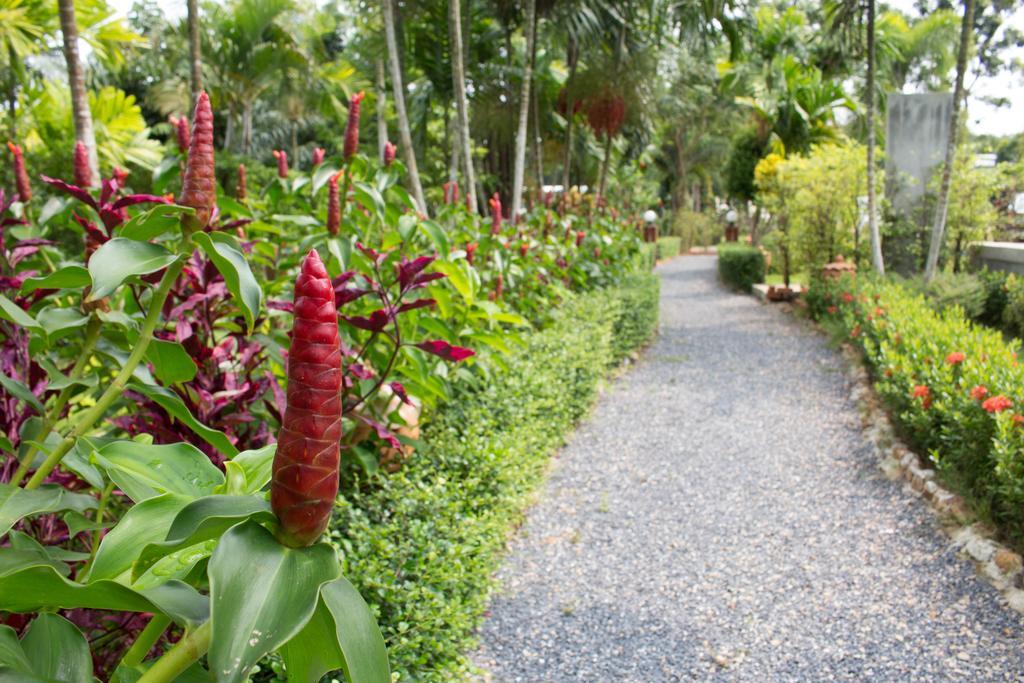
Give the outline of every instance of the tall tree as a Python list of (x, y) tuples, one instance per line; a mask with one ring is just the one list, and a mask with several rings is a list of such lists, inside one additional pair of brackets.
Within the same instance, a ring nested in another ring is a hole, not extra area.
[(462, 160), (466, 191), (471, 211), (475, 213), (477, 209), (477, 200), (475, 174), (472, 156), (472, 142), (466, 94), (465, 72), (463, 56), (463, 43), (461, 25), (461, 10), (459, 0), (449, 0), (449, 29), (451, 41), (450, 47), (454, 95), (456, 103), (457, 123), (457, 131), (456, 138), (460, 147), (459, 154)]
[(428, 213), (418, 170), (405, 101), (404, 84), (395, 27), (395, 16), (392, 0), (383, 0), (382, 4), (385, 33), (391, 76), (394, 102), (399, 128), (401, 152), (408, 171), (408, 175), (414, 197), (422, 213)]
[(877, 213), (875, 146), (875, 106), (876, 98), (875, 87), (876, 53), (875, 0), (866, 0), (867, 24), (867, 65), (866, 94), (867, 154), (867, 176), (868, 218), (873, 268), (880, 274), (884, 274), (885, 270), (881, 246), (881, 238)]
[(74, 0), (58, 0), (59, 19), (63, 38), (63, 49), (68, 73), (76, 141), (81, 141), (87, 150), (93, 181), (99, 182), (100, 175), (98, 157), (92, 119), (86, 87), (84, 69), (78, 47), (78, 30), (74, 4)]
[(519, 213), (522, 203), (522, 198), (525, 170), (525, 161), (530, 105), (530, 97), (532, 86), (532, 74), (534, 58), (536, 25), (535, 21), (536, 5), (536, 0), (525, 0), (524, 34), (526, 38), (526, 51), (524, 57), (523, 72), (519, 105), (518, 126), (515, 143), (511, 216), (514, 220)]
[(567, 192), (571, 184), (572, 155), (574, 142), (574, 125), (576, 118), (575, 110), (576, 104), (574, 87), (579, 55), (578, 45), (574, 37), (570, 36), (567, 45), (567, 55), (568, 75), (564, 89), (566, 106), (565, 110), (566, 124), (565, 150), (563, 162), (563, 189)]
[(187, 20), (190, 56), (190, 84), (192, 105), (194, 108), (199, 92), (203, 90), (201, 55), (201, 45), (199, 19), (198, 0), (187, 0)]
[(385, 66), (383, 57), (378, 57), (376, 61), (376, 110), (377, 128), (378, 160), (383, 164), (385, 153), (385, 146), (388, 141), (388, 131), (386, 117), (386, 87)]
[(930, 282), (937, 270), (939, 256), (944, 236), (946, 219), (948, 210), (952, 170), (954, 162), (960, 122), (960, 104), (964, 97), (964, 80), (973, 32), (975, 0), (964, 0), (964, 8), (958, 52), (956, 78), (951, 109), (949, 131), (939, 193), (925, 268), (925, 280)]

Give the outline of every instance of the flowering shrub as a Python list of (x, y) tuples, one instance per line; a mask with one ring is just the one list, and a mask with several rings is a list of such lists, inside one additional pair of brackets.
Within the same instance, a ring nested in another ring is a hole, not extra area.
[(875, 377), (875, 386), (912, 442), (930, 456), (943, 476), (972, 500), (979, 514), (997, 522), (1006, 533), (1018, 542), (1024, 541), (1024, 429), (1020, 428), (1024, 369), (1018, 365), (1019, 340), (1008, 340), (999, 332), (969, 321), (957, 306), (935, 311), (924, 298), (899, 284), (847, 279), (817, 283), (807, 301), (816, 317), (848, 338), (855, 328), (861, 333), (851, 340), (862, 349)]

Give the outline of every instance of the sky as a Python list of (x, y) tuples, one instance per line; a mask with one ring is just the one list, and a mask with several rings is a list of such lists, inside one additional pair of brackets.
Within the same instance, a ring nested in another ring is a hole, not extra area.
[[(976, 134), (1010, 135), (1024, 132), (1024, 75), (1005, 73), (993, 78), (982, 78), (966, 84), (971, 88), (971, 95), (968, 99), (968, 125), (971, 131)], [(183, 17), (185, 13), (185, 4), (179, 0), (156, 0), (158, 4), (170, 18)], [(886, 0), (886, 4), (913, 16), (917, 16), (913, 0)], [(1012, 104), (1008, 107), (996, 108), (979, 99), (985, 96), (1007, 97)], [(1012, 25), (1024, 31), (1024, 0), (1021, 1), (1016, 12), (1008, 22)], [(135, 0), (112, 0), (112, 4), (121, 14), (126, 14)], [(1011, 56), (1024, 61), (1024, 49), (1018, 49)]]

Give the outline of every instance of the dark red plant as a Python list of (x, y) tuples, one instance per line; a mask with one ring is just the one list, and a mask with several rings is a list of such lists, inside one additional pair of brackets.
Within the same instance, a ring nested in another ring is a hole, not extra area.
[(171, 116), (170, 121), (175, 128), (176, 142), (179, 153), (183, 155), (187, 154), (190, 146), (190, 133), (188, 117), (184, 116), (180, 117)]
[(183, 216), (182, 225), (187, 233), (205, 229), (210, 222), (216, 209), (216, 193), (213, 116), (208, 96), (205, 92), (200, 92), (193, 116), (193, 124), (181, 197), (178, 203), (195, 209), (194, 215)]
[(471, 243), (466, 246), (467, 261), (471, 264), (473, 264), (475, 253), (478, 248), (478, 243)]
[(585, 238), (586, 234), (584, 231), (578, 231), (576, 234), (576, 241), (575, 243), (577, 247), (581, 246)]
[(273, 150), (272, 153), (277, 162), (278, 170), (278, 178), (287, 179), (289, 172), (287, 153), (282, 150)]
[(496, 235), (501, 232), (502, 220), (502, 207), (499, 193), (495, 192), (493, 196), (488, 200), (491, 210), (491, 215), (492, 223), (491, 234)]
[(626, 110), (625, 99), (619, 94), (607, 86), (600, 91), (591, 96), (588, 100), (586, 116), (589, 125), (597, 136), (612, 137), (618, 134), (625, 120)]
[(247, 198), (247, 191), (246, 168), (244, 164), (239, 164), (237, 171), (236, 198), (243, 201)]
[(444, 200), (445, 204), (456, 204), (459, 200), (459, 184), (455, 181), (451, 181), (443, 184), (444, 196)]
[(352, 96), (349, 106), (348, 117), (344, 138), (343, 156), (346, 161), (350, 160), (354, 156), (358, 150), (359, 138), (359, 126), (361, 103), (365, 96), (365, 92), (361, 91)]
[(338, 173), (332, 174), (328, 180), (328, 195), (327, 226), (328, 232), (332, 235), (337, 235), (340, 229), (341, 209), (339, 187), (339, 179), (343, 172), (339, 171)]
[(74, 181), (77, 186), (84, 188), (88, 188), (92, 186), (93, 182), (92, 173), (89, 161), (88, 151), (82, 141), (76, 141), (73, 159), (73, 165)]
[(396, 153), (396, 146), (388, 140), (384, 145), (383, 162), (385, 167), (389, 167), (394, 162)]
[(283, 543), (292, 547), (303, 547), (313, 544), (327, 527), (339, 485), (339, 444), (342, 434), (342, 385), (341, 348), (333, 285), (316, 250), (311, 250), (304, 259), (295, 287), (294, 302), (294, 325), (288, 359), (287, 405), (279, 435), (271, 488), (271, 505), (281, 524), (278, 536)]
[(317, 168), (323, 163), (325, 156), (325, 150), (322, 148), (314, 148), (312, 155), (312, 164), (313, 168)]
[(28, 174), (26, 168), (22, 150), (19, 146), (8, 140), (7, 145), (12, 154), (12, 170), (19, 201), (24, 202), (30, 201), (32, 197), (32, 193)]

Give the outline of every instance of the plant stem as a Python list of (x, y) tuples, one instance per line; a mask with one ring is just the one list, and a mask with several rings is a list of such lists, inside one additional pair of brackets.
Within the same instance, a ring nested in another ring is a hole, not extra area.
[(207, 621), (183, 638), (170, 650), (157, 660), (149, 670), (138, 679), (137, 683), (164, 683), (172, 681), (203, 655), (209, 649), (211, 637), (211, 622)]
[(161, 614), (155, 614), (144, 629), (139, 634), (135, 641), (120, 662), (119, 667), (136, 667), (144, 660), (146, 655), (171, 623), (171, 618)]
[[(115, 486), (113, 482), (109, 482), (102, 491), (94, 520), (98, 523), (102, 522), (106, 506), (113, 491)], [(85, 575), (87, 568), (91, 567), (101, 540), (100, 536), (102, 529), (95, 529), (93, 534), (89, 557), (86, 563), (80, 571), (80, 575)]]
[(49, 455), (25, 486), (26, 490), (38, 488), (80, 437), (84, 436), (122, 394), (128, 382), (144, 356), (160, 318), (161, 311), (172, 286), (185, 265), (185, 256), (180, 257), (169, 265), (150, 301), (148, 312), (133, 350), (120, 371), (92, 408), (83, 414), (73, 429)]
[[(99, 337), (101, 329), (101, 322), (96, 316), (92, 316), (89, 321), (84, 342), (78, 359), (68, 375), (69, 379), (75, 380), (81, 377), (91, 357), (92, 351)], [(57, 396), (48, 416), (44, 416), (44, 420), (41, 430), (35, 438), (36, 442), (43, 443), (54, 427), (71, 396), (74, 384), (65, 387)], [(22, 461), (18, 467), (9, 483), (16, 486), (20, 484), (31, 465), (37, 447), (30, 444)]]

